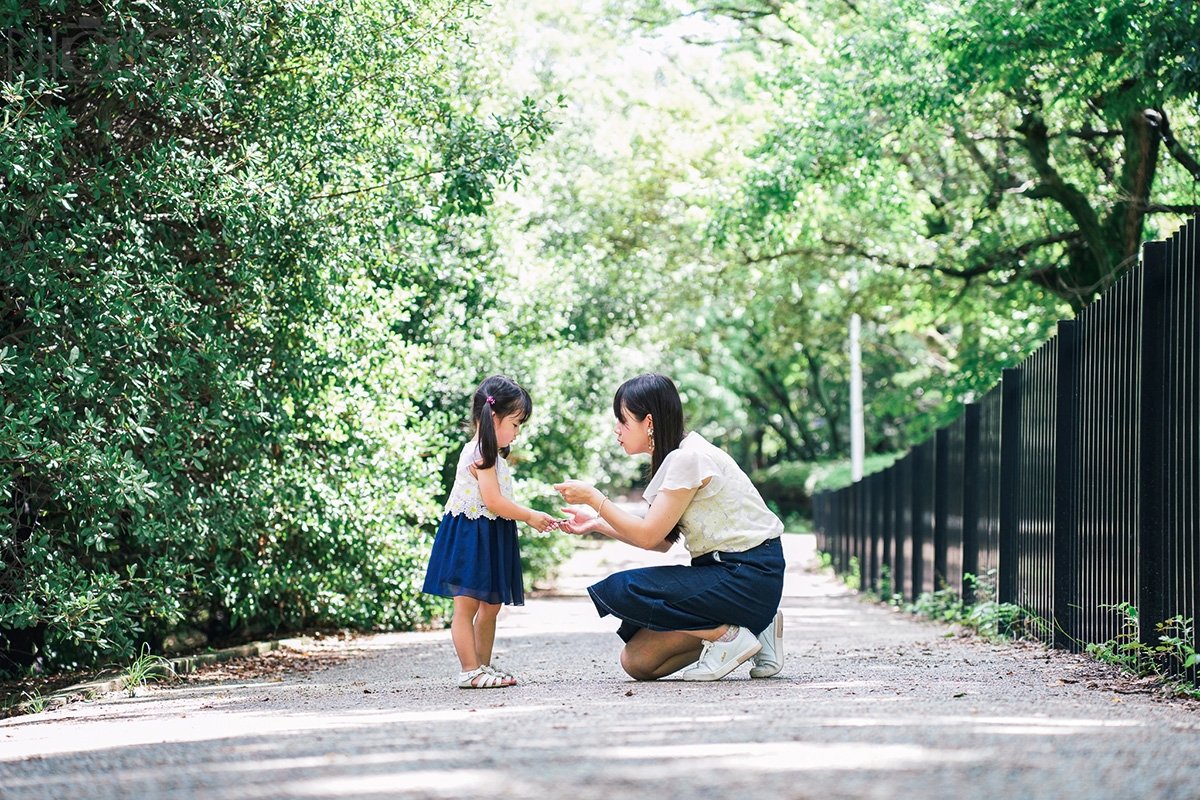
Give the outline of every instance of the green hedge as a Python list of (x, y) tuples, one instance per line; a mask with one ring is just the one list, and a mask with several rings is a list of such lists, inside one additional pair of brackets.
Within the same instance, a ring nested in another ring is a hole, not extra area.
[[(784, 462), (753, 472), (750, 477), (768, 504), (783, 517), (796, 515), (811, 519), (813, 494), (823, 491), (827, 491), (851, 485), (851, 463), (846, 460), (823, 462)], [(890, 467), (902, 453), (868, 455), (864, 461), (864, 474), (871, 474)]]
[(750, 477), (764, 499), (773, 510), (782, 517), (797, 515), (811, 517), (811, 496), (806, 486), (810, 476), (816, 465), (805, 462), (785, 462), (763, 469), (754, 471)]
[(452, 2), (336, 2), (268, 6), (243, 1), (88, 4), (45, 0), (0, 8), (8, 59), (0, 88), (0, 352), (0, 493), (9, 507), (0, 517), (0, 669), (61, 668), (129, 658), (143, 641), (160, 648), (170, 636), (225, 638), (313, 625), (413, 626), (443, 608), (417, 591), (437, 514), (443, 456), (459, 445), (454, 429), (465, 394), (443, 403), (437, 334), (458, 324), (449, 308), (490, 304), (454, 242), (457, 219), (479, 213), (547, 126), (529, 103), (510, 117), (478, 121), (447, 88), (445, 53), (470, 5)]

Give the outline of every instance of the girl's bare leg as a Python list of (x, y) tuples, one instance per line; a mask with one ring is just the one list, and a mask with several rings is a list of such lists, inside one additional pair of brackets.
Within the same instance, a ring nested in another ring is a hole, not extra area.
[(464, 596), (455, 596), (453, 616), (451, 626), (452, 641), (464, 672), (471, 671), (479, 667), (482, 663), (477, 649), (474, 619), (481, 606), (480, 601)]
[(474, 638), (476, 654), (482, 664), (490, 664), (492, 656), (498, 615), (501, 609), (501, 604), (492, 604), (479, 602), (478, 611), (475, 618), (474, 627)]

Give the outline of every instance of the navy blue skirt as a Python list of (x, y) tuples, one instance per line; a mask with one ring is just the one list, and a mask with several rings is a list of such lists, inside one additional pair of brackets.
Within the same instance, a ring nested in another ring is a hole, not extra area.
[(745, 552), (715, 552), (692, 559), (691, 566), (677, 565), (642, 568), (618, 572), (587, 588), (600, 616), (611, 614), (622, 621), (617, 633), (627, 643), (641, 628), (658, 631), (704, 630), (730, 624), (748, 628), (756, 635), (771, 625), (782, 596), (785, 562), (780, 538), (773, 538)]
[(423, 589), (425, 593), (448, 597), (466, 596), (491, 604), (524, 605), (523, 581), (516, 523), (509, 519), (469, 518), (465, 515), (446, 514), (440, 523), (432, 549)]

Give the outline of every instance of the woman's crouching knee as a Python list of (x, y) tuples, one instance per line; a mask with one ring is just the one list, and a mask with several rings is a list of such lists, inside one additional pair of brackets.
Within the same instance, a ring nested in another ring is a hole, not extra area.
[(627, 645), (620, 653), (620, 662), (621, 666), (631, 678), (640, 681), (649, 681), (657, 679), (654, 671), (658, 664), (650, 664), (645, 654), (638, 648)]

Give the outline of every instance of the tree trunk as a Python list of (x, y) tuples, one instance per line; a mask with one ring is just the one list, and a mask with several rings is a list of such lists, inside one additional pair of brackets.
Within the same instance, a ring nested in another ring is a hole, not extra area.
[[(1138, 108), (1129, 114), (1123, 129), (1125, 156), (1118, 186), (1119, 201), (1115, 203), (1106, 222), (1111, 235), (1112, 248), (1123, 266), (1128, 267), (1138, 256), (1143, 240), (1144, 224), (1160, 152), (1160, 136), (1147, 119), (1142, 109)], [(1110, 277), (1109, 284), (1120, 275), (1115, 274)]]

